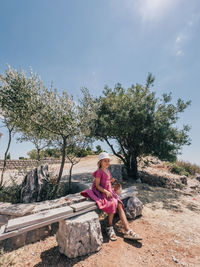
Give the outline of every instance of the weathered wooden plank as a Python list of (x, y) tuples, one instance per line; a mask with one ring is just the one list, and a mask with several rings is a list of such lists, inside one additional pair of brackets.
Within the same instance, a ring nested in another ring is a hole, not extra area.
[(95, 205), (92, 206), (85, 209), (79, 210), (74, 212), (74, 216), (77, 216), (85, 213), (89, 211), (93, 211), (98, 209), (97, 205), (96, 205), (95, 201), (94, 203)]
[(19, 234), (18, 231), (12, 231), (12, 232), (0, 234), (0, 241), (13, 237)]
[(6, 228), (5, 224), (4, 226), (3, 224), (0, 228), (0, 234), (4, 233)]
[(24, 227), (21, 228), (13, 231), (7, 232), (0, 234), (0, 241), (2, 241), (2, 240), (16, 236), (29, 231), (42, 227), (53, 223), (56, 222), (70, 218), (74, 216), (77, 216), (87, 212), (90, 211), (97, 209), (97, 207), (93, 206), (86, 209), (82, 210), (81, 210), (77, 212), (73, 212), (66, 215), (59, 216), (55, 218), (31, 225)]
[(73, 213), (73, 209), (68, 206), (65, 207), (59, 208), (58, 208), (42, 212), (26, 216), (13, 219), (9, 220), (6, 228), (6, 232), (12, 231), (17, 229), (25, 227), (31, 225), (39, 223), (62, 216), (63, 215), (65, 216)]
[[(0, 240), (3, 240), (23, 233), (26, 232), (57, 222), (75, 216), (94, 210), (98, 208), (95, 202), (91, 200), (86, 200), (80, 203), (72, 204), (69, 208), (69, 206), (50, 210), (18, 218), (12, 219), (8, 221), (8, 225), (0, 228)], [(122, 193), (120, 197), (122, 199), (132, 196), (135, 191), (135, 187), (133, 186), (122, 190)]]
[(96, 204), (96, 202), (91, 200), (87, 200), (85, 201), (80, 203), (72, 204), (69, 206), (75, 211), (77, 211), (89, 208), (90, 207), (97, 207)]
[(5, 203), (0, 205), (0, 214), (5, 215), (6, 215), (23, 216), (28, 213), (30, 214), (30, 212), (34, 209), (35, 205), (33, 204), (21, 204), (23, 203), (17, 204)]

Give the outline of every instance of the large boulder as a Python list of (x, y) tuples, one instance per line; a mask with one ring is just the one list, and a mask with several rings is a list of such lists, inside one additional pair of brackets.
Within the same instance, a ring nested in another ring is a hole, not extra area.
[(124, 201), (126, 202), (124, 204), (125, 208), (125, 212), (127, 219), (134, 219), (139, 216), (142, 215), (143, 204), (138, 198), (134, 196), (135, 197), (131, 197)]
[(92, 211), (69, 219), (63, 220), (59, 222), (59, 229), (56, 235), (57, 243), (58, 241), (59, 249), (60, 253), (65, 254), (69, 258), (74, 258), (80, 256), (86, 255), (100, 250), (101, 249), (103, 240), (99, 218), (96, 212)]
[(23, 181), (22, 184), (21, 194), (20, 199), (22, 203), (28, 203), (37, 202), (42, 200), (42, 197), (43, 191), (46, 185), (49, 181), (48, 165), (44, 165), (46, 166), (40, 166), (29, 172), (28, 172)]
[(195, 173), (195, 179), (200, 182), (200, 174), (199, 173)]

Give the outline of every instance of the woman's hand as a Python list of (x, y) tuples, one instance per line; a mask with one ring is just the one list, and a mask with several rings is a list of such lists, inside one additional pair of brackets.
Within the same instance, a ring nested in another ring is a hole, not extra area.
[(111, 183), (114, 183), (115, 182), (115, 178), (112, 177), (111, 179)]
[(105, 189), (105, 193), (108, 198), (112, 198), (113, 196), (114, 195), (110, 192), (106, 190)]

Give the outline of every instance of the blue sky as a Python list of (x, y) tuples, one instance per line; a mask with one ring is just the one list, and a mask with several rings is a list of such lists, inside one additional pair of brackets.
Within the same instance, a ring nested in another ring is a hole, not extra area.
[[(148, 73), (151, 72), (156, 78), (153, 89), (159, 97), (163, 93), (172, 92), (173, 102), (179, 97), (185, 100), (192, 100), (192, 104), (181, 116), (178, 125), (189, 124), (192, 128), (190, 132), (192, 144), (183, 148), (180, 158), (200, 165), (199, 151), (200, 145), (199, 135), (200, 127), (198, 116), (200, 112), (200, 92), (199, 87), (200, 53), (200, 0), (194, 0), (94, 0), (28, 0), (0, 0), (0, 73), (5, 73), (7, 63), (15, 69), (21, 67), (28, 72), (30, 66), (39, 74), (47, 87), (53, 82), (55, 87), (61, 90), (65, 89), (76, 97), (80, 95), (80, 87), (87, 87), (93, 95), (100, 95), (105, 85), (113, 88), (118, 81), (126, 88), (137, 82), (144, 84)], [(14, 139), (10, 150), (12, 159), (21, 156), (26, 156), (26, 152), (34, 147), (28, 143), (18, 144)], [(3, 135), (0, 141), (0, 157), (2, 158), (7, 140), (6, 129), (0, 128)]]

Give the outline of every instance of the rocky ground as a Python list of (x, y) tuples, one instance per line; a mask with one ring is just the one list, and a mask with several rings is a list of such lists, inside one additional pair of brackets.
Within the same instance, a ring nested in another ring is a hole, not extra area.
[[(111, 267), (130, 266), (138, 267), (145, 266), (192, 266), (196, 267), (200, 266), (200, 198), (198, 186), (198, 182), (193, 179), (188, 179), (188, 185), (183, 189), (171, 189), (159, 187), (155, 187), (145, 184), (136, 184), (137, 189), (136, 196), (143, 202), (144, 206), (142, 217), (130, 222), (131, 227), (139, 234), (143, 237), (142, 242), (129, 241), (123, 240), (123, 230), (119, 221), (116, 222), (115, 227), (117, 231), (118, 239), (114, 243), (108, 240), (105, 233), (103, 231), (104, 239), (102, 248), (98, 253), (74, 259), (69, 259), (65, 256), (60, 254), (58, 248), (55, 236), (49, 237), (42, 241), (23, 247), (11, 252), (4, 252), (0, 258), (0, 266), (35, 266), (56, 267), (73, 266), (80, 267), (101, 266)], [(77, 173), (76, 169), (81, 173), (95, 170), (95, 158), (90, 158), (92, 159), (84, 160), (77, 165), (74, 173)], [(152, 173), (157, 168), (157, 172), (167, 172), (167, 170), (158, 166), (153, 168)]]

